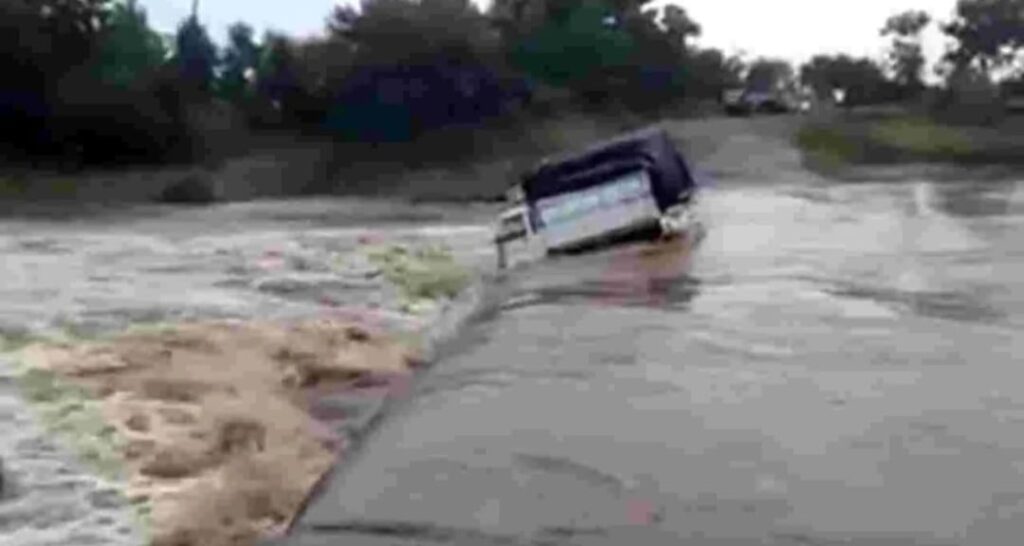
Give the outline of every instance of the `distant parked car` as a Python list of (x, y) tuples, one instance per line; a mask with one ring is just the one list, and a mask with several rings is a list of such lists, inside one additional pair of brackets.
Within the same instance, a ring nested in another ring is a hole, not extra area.
[(723, 96), (723, 103), (726, 113), (730, 115), (749, 115), (755, 113), (787, 113), (801, 110), (801, 102), (795, 94), (784, 90), (758, 91), (746, 89), (733, 89), (725, 92)]
[(726, 90), (723, 94), (723, 98), (722, 103), (727, 114), (732, 115), (746, 115), (751, 113), (752, 109), (746, 99), (746, 90), (742, 89), (734, 89)]

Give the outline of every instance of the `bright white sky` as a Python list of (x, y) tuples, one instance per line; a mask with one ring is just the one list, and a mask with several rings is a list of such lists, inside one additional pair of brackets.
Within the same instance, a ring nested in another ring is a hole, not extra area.
[[(883, 54), (886, 41), (879, 36), (879, 30), (889, 15), (908, 9), (923, 9), (939, 20), (948, 20), (952, 15), (956, 0), (772, 0), (654, 0), (652, 6), (674, 3), (681, 5), (703, 26), (704, 34), (699, 41), (702, 45), (721, 48), (728, 53), (745, 51), (748, 56), (774, 56), (801, 63), (815, 53), (846, 53), (879, 59)], [(200, 19), (209, 26), (216, 40), (222, 40), (226, 26), (240, 18), (260, 30), (273, 29), (300, 36), (318, 33), (323, 29), (325, 19), (334, 4), (353, 0), (200, 0)], [(159, 29), (169, 31), (190, 12), (192, 0), (139, 0), (149, 11), (151, 23)], [(944, 40), (934, 24), (926, 36), (926, 51), (932, 62), (944, 52)], [(491, 0), (476, 0), (485, 6)]]

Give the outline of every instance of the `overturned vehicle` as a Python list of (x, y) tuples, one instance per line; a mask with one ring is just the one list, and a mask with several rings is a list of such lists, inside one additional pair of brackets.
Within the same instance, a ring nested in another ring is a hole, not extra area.
[(496, 227), (495, 240), (498, 249), (499, 267), (507, 267), (513, 243), (523, 243), (529, 255), (549, 255), (579, 252), (626, 241), (672, 238), (686, 234), (698, 227), (693, 214), (696, 187), (687, 164), (666, 132), (659, 128), (650, 128), (593, 146), (580, 152), (552, 160), (546, 160), (522, 177), (522, 181), (511, 192), (516, 205), (502, 214)]

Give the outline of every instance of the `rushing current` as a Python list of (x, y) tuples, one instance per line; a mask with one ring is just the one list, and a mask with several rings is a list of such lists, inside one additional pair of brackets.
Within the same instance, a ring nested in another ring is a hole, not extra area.
[[(1002, 546), (1024, 537), (1024, 240), (1024, 182), (974, 179), (824, 180), (802, 170), (794, 152), (768, 128), (758, 134), (731, 120), (717, 137), (698, 125), (686, 145), (706, 185), (699, 204), (707, 235), (698, 244), (654, 253), (622, 249), (522, 266), (498, 278), (488, 291), (488, 306), (364, 444), (337, 468), (297, 523), (294, 544), (406, 544), (939, 545)], [(0, 326), (8, 335), (66, 330), (87, 334), (145, 321), (217, 317), (300, 316), (321, 311), (324, 298), (365, 305), (375, 290), (322, 265), (364, 236), (384, 229), (446, 237), (463, 254), (488, 265), (487, 226), (495, 211), (489, 206), (417, 206), (313, 198), (179, 210), (148, 207), (66, 213), (21, 208), (0, 218)], [(0, 501), (0, 534), (20, 544), (132, 544), (137, 540), (124, 504), (37, 426), (7, 372), (0, 379), (0, 450), (12, 484)], [(257, 266), (267, 252), (294, 258), (291, 270), (270, 275)]]

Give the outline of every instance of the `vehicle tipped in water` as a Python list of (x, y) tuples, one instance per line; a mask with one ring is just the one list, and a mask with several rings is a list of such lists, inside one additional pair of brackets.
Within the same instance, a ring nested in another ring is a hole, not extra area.
[(501, 214), (495, 229), (500, 268), (504, 268), (520, 254), (530, 257), (573, 253), (631, 241), (669, 239), (690, 233), (699, 227), (693, 213), (697, 188), (687, 163), (665, 131), (655, 127), (624, 135), (569, 155), (545, 160), (524, 175), (521, 182), (509, 192), (509, 200), (515, 204)]

